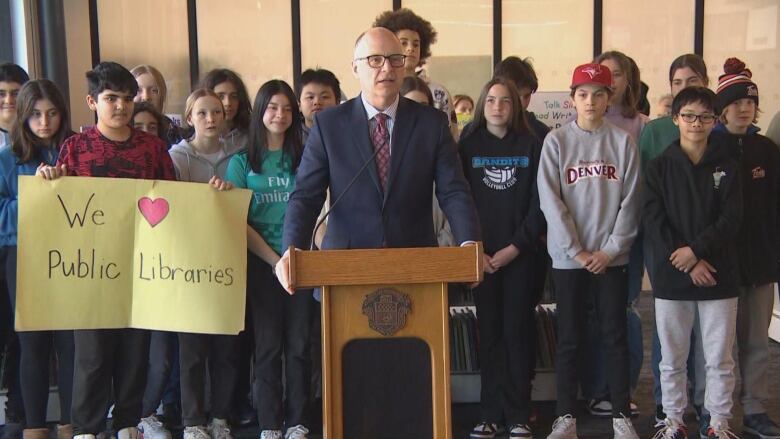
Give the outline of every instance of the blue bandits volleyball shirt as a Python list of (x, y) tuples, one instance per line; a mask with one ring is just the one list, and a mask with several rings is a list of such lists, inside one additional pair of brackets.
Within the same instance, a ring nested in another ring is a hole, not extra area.
[(533, 134), (508, 132), (504, 138), (498, 138), (484, 128), (479, 128), (460, 140), (459, 147), (464, 173), (471, 187), (471, 191), (479, 214), (485, 250), (487, 254), (492, 254), (510, 244), (514, 244), (520, 251), (540, 245), (539, 239), (544, 233), (544, 221), (539, 206), (538, 194), (536, 188), (536, 175), (541, 147), (540, 141)]
[(248, 156), (246, 152), (239, 153), (232, 158), (227, 169), (226, 179), (237, 187), (251, 189), (253, 193), (251, 200), (248, 218), (248, 222), (278, 254), (282, 254), (282, 240), (284, 219), (289, 198), (294, 188), (295, 182), (295, 177), (291, 170), (291, 159), (279, 151), (268, 151), (264, 158), (260, 172), (255, 172), (248, 163)]

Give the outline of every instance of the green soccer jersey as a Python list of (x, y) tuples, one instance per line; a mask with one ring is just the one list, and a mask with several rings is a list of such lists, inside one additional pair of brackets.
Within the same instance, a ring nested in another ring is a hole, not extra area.
[(290, 157), (283, 154), (282, 150), (268, 151), (265, 156), (259, 173), (254, 172), (248, 162), (248, 156), (246, 152), (239, 153), (231, 159), (225, 178), (237, 187), (251, 189), (253, 193), (251, 200), (248, 218), (248, 222), (278, 254), (282, 254), (282, 243), (284, 219), (288, 201), (295, 184), (295, 177), (291, 170), (291, 162)]

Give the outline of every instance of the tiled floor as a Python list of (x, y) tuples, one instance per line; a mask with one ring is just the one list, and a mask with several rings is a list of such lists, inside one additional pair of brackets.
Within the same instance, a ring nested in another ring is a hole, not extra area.
[[(641, 413), (633, 422), (641, 439), (650, 439), (656, 431), (653, 429), (655, 405), (652, 394), (653, 380), (649, 365), (653, 315), (651, 295), (645, 291), (640, 299), (639, 308), (642, 317), (645, 351), (645, 358), (638, 388), (634, 395), (634, 400), (638, 404)], [(453, 439), (467, 438), (469, 430), (479, 421), (479, 404), (454, 404), (453, 409)], [(770, 394), (774, 396), (767, 408), (769, 413), (776, 421), (780, 421), (780, 344), (771, 342), (771, 360), (769, 376)], [(578, 419), (578, 433), (581, 438), (612, 438), (612, 425), (610, 419), (600, 419), (587, 415), (581, 415)], [(554, 419), (554, 402), (537, 403), (538, 419), (534, 426), (534, 437), (543, 438), (549, 433), (551, 424)], [(732, 425), (741, 437), (741, 408), (736, 401)], [(257, 431), (253, 429), (245, 429), (235, 433), (240, 438), (257, 437)], [(690, 416), (688, 426), (693, 438), (697, 428), (695, 417)]]

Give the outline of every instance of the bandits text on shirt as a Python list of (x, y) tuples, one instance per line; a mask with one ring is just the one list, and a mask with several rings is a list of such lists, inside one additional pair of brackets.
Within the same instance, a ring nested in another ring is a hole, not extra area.
[(614, 181), (619, 181), (619, 177), (617, 175), (617, 169), (616, 165), (601, 160), (587, 161), (579, 161), (577, 166), (569, 167), (566, 170), (566, 184), (574, 184), (579, 180), (585, 178), (601, 178)]
[(504, 190), (514, 185), (517, 180), (515, 173), (517, 168), (527, 168), (529, 165), (529, 157), (525, 156), (493, 157), (481, 157), (477, 156), (472, 158), (472, 168), (484, 168), (484, 172), (483, 183), (492, 189), (499, 190)]

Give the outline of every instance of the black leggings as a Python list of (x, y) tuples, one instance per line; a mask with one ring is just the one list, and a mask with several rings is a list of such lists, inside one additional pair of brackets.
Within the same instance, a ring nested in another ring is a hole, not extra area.
[[(61, 424), (69, 424), (73, 384), (74, 360), (74, 346), (73, 331), (28, 331), (18, 333), (21, 353), (19, 377), (26, 421), (26, 428), (42, 428), (46, 426), (46, 416), (49, 391), (49, 364), (52, 347), (56, 350), (58, 369), (58, 391), (60, 400)], [(5, 247), (5, 275), (13, 309), (15, 309), (16, 287), (17, 247)]]

